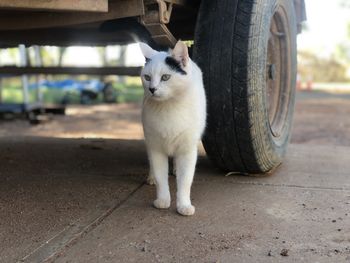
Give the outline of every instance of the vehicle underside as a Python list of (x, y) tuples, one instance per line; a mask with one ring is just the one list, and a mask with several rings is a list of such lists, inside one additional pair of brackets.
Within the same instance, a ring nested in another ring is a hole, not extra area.
[[(7, 0), (0, 0), (0, 47), (4, 48), (23, 44), (27, 46), (34, 45), (55, 45), (59, 46), (80, 45), (88, 45), (92, 46), (114, 44), (127, 44), (140, 40), (165, 46), (172, 46), (176, 39), (193, 40), (200, 0), (109, 0), (83, 1), (79, 1), (75, 4), (68, 0), (40, 1), (35, 7), (31, 1)], [(305, 19), (303, 0), (295, 0), (295, 5), (298, 24)]]
[[(0, 0), (0, 48), (12, 47), (22, 44), (26, 46), (41, 45), (69, 46), (74, 45), (104, 46), (112, 44), (126, 44), (139, 41), (146, 42), (154, 48), (173, 47), (178, 39), (191, 41), (192, 58), (202, 70), (208, 108), (207, 127), (203, 139), (203, 144), (209, 158), (222, 170), (256, 174), (269, 172), (280, 165), (286, 152), (290, 137), (294, 110), (297, 64), (296, 35), (301, 32), (301, 22), (306, 19), (304, 0), (145, 0), (91, 0), (81, 1), (59, 0), (48, 1), (44, 0)], [(36, 67), (0, 67), (0, 74), (12, 74), (62, 73), (62, 70), (46, 67), (35, 68)], [(119, 68), (111, 68), (106, 72), (99, 70), (89, 71), (115, 75), (126, 72)], [(135, 76), (139, 75), (140, 67), (127, 72)], [(77, 72), (75, 68), (66, 68), (68, 75)]]

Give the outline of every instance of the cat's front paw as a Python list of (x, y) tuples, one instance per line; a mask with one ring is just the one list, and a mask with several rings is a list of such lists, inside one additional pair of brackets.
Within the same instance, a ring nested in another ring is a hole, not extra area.
[(182, 215), (185, 216), (190, 216), (194, 214), (195, 212), (195, 207), (192, 205), (187, 205), (185, 206), (178, 206), (177, 208), (177, 212)]
[(152, 176), (150, 174), (147, 178), (146, 183), (149, 185), (155, 185), (156, 183), (155, 178)]
[(159, 199), (154, 200), (153, 204), (154, 206), (155, 207), (159, 209), (166, 209), (170, 207), (170, 199), (163, 199), (157, 198)]

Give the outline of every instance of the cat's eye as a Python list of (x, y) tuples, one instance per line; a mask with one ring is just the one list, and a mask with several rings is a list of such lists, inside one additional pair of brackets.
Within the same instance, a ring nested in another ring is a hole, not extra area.
[(169, 74), (166, 74), (162, 75), (161, 79), (162, 81), (166, 81), (170, 79), (170, 75)]
[(148, 75), (144, 75), (145, 80), (147, 81), (151, 81), (151, 77)]

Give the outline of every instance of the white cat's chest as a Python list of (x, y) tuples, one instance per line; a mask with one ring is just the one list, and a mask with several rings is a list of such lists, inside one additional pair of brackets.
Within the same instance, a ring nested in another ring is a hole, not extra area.
[(173, 106), (158, 108), (149, 107), (145, 106), (143, 112), (143, 123), (146, 137), (156, 137), (161, 138), (167, 140), (172, 140), (179, 136), (184, 132), (190, 130), (194, 128), (193, 123), (196, 119), (196, 109), (193, 107), (189, 107), (185, 105), (180, 105), (176, 107)]

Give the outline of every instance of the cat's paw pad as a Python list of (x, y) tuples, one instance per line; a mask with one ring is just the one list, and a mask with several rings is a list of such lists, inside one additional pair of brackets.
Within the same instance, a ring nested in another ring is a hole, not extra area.
[(195, 212), (195, 207), (192, 205), (188, 205), (186, 206), (178, 206), (177, 208), (177, 212), (182, 215), (186, 216), (190, 216), (194, 214)]
[(154, 201), (153, 203), (154, 207), (155, 207), (159, 209), (166, 209), (170, 207), (170, 200), (163, 199), (159, 199), (159, 198), (155, 200)]
[(152, 176), (148, 176), (146, 182), (148, 185), (155, 185), (156, 183), (155, 178)]

